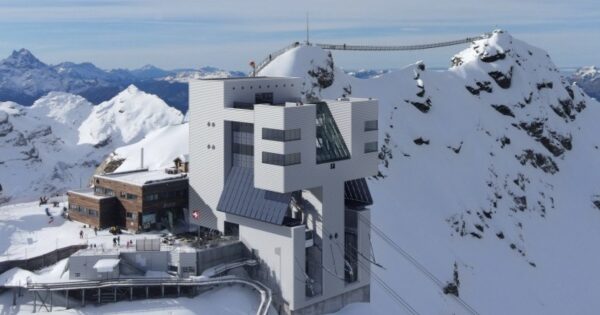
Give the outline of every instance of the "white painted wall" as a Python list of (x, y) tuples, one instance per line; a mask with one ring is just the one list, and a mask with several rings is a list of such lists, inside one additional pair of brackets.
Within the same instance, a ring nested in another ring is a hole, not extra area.
[[(376, 100), (354, 99), (347, 101), (327, 101), (340, 130), (351, 153), (351, 159), (335, 162), (335, 168), (330, 168), (330, 163), (316, 164), (316, 108), (314, 104), (298, 106), (278, 106), (256, 105), (254, 110), (232, 109), (234, 101), (253, 103), (255, 92), (274, 92), (274, 103), (300, 100), (301, 80), (293, 78), (247, 78), (246, 79), (190, 81), (190, 214), (195, 210), (201, 210), (200, 221), (190, 218), (190, 222), (223, 231), (224, 220), (239, 224), (240, 238), (249, 249), (254, 249), (272, 273), (272, 277), (281, 290), (281, 295), (293, 311), (369, 284), (369, 275), (360, 269), (358, 282), (347, 286), (344, 281), (344, 181), (371, 176), (377, 173), (377, 152), (364, 154), (364, 143), (377, 140), (377, 131), (364, 131), (365, 121), (378, 119), (378, 105)], [(322, 240), (322, 266), (330, 272), (323, 272), (323, 295), (308, 299), (305, 296), (304, 274), (305, 264), (304, 226), (292, 227), (279, 226), (217, 211), (217, 206), (231, 162), (228, 158), (231, 148), (223, 145), (230, 136), (228, 126), (229, 121), (254, 123), (254, 159), (255, 187), (277, 192), (290, 192), (303, 189), (303, 195), (316, 209), (309, 215), (309, 224)], [(284, 166), (262, 164), (262, 151), (283, 154), (301, 152), (301, 165)], [(301, 129), (301, 140), (288, 142), (262, 140), (262, 127), (278, 129)], [(359, 251), (370, 254), (369, 227), (359, 222)], [(371, 215), (367, 209), (362, 215)]]

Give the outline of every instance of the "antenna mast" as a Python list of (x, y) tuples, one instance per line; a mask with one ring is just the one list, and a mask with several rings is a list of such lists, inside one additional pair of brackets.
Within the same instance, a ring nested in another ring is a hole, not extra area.
[(306, 12), (306, 44), (308, 45), (310, 44), (309, 39), (309, 14), (310, 13)]

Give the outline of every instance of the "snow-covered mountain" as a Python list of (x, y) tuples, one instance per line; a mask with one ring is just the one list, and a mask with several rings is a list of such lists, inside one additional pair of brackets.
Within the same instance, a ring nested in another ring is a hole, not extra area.
[[(369, 180), (375, 202), (372, 211), (373, 223), (422, 266), (417, 267), (373, 232), (374, 259), (386, 269), (372, 266), (374, 272), (421, 314), (469, 314), (466, 308), (444, 293), (434, 280), (455, 284), (462, 299), (480, 314), (594, 314), (600, 307), (600, 302), (595, 295), (600, 289), (599, 253), (596, 249), (600, 238), (600, 123), (600, 104), (587, 96), (576, 86), (565, 82), (546, 52), (514, 38), (506, 32), (496, 31), (487, 39), (479, 40), (452, 58), (453, 66), (445, 71), (432, 71), (422, 62), (370, 79), (358, 79), (347, 74), (336, 66), (331, 54), (317, 47), (301, 46), (278, 57), (262, 71), (261, 75), (303, 77), (306, 83), (305, 95), (314, 98), (335, 98), (343, 96), (372, 97), (380, 99), (380, 175)], [(141, 142), (117, 149), (111, 159), (121, 161), (120, 171), (138, 166), (139, 149), (153, 143), (169, 144), (169, 148), (146, 159), (149, 166), (160, 168), (169, 165), (188, 143), (187, 128), (181, 126), (159, 129)], [(372, 282), (372, 303), (346, 307), (341, 314), (385, 314), (406, 312), (377, 283)]]
[(116, 146), (140, 140), (144, 135), (153, 130), (158, 126), (164, 126), (178, 124), (182, 122), (184, 116), (177, 110), (169, 106), (157, 96), (143, 92), (133, 85), (132, 85), (111, 99), (93, 107), (91, 114), (81, 124), (79, 128), (79, 144), (88, 143), (97, 145), (101, 143), (115, 142)]
[(600, 70), (595, 66), (587, 66), (579, 69), (572, 74), (569, 79), (574, 82), (575, 82), (589, 95), (600, 101)]
[(183, 112), (187, 112), (187, 79), (194, 78), (244, 76), (244, 72), (228, 71), (212, 67), (203, 67), (195, 69), (164, 70), (151, 65), (146, 65), (139, 69), (131, 70), (123, 69), (103, 70), (88, 62), (82, 63), (65, 62), (54, 65), (48, 65), (39, 60), (29, 51), (25, 49), (19, 49), (5, 59), (0, 61), (0, 101), (12, 101), (25, 105), (30, 105), (38, 98), (50, 92), (59, 91), (80, 95), (94, 103), (99, 103), (110, 99), (130, 84), (134, 84), (144, 91), (158, 95), (172, 106)]
[(142, 139), (146, 133), (165, 126), (182, 123), (183, 116), (180, 112), (170, 107), (155, 95), (150, 95), (140, 91), (135, 86), (131, 86), (112, 99), (96, 106), (79, 96), (62, 92), (52, 92), (34, 102), (33, 106), (25, 107), (13, 102), (0, 102), (0, 184), (3, 189), (0, 203), (11, 199), (11, 202), (64, 191), (70, 188), (76, 188), (86, 184), (96, 167), (117, 147)]
[(158, 79), (170, 82), (186, 83), (190, 80), (203, 79), (215, 78), (238, 77), (242, 77), (248, 75), (244, 73), (239, 71), (228, 71), (213, 67), (202, 67), (198, 69), (182, 69), (174, 70), (169, 74)]

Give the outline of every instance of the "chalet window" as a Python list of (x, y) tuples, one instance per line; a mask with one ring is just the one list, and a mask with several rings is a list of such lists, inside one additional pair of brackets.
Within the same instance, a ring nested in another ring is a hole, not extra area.
[(126, 198), (126, 192), (120, 192), (120, 197), (122, 198)]
[(281, 142), (299, 140), (301, 139), (301, 129), (299, 128), (296, 129), (282, 130), (267, 128), (262, 128), (262, 139), (264, 140), (283, 141)]
[(136, 219), (137, 217), (137, 213), (133, 212), (126, 212), (126, 215), (127, 219)]
[(129, 200), (137, 200), (137, 196), (133, 194), (127, 193), (126, 194), (126, 199)]
[(262, 152), (262, 163), (267, 164), (283, 166), (287, 166), (291, 165), (300, 164), (301, 162), (301, 154), (299, 153), (284, 154), (279, 154), (267, 152)]
[(98, 212), (97, 210), (87, 209), (88, 213), (89, 216), (98, 217)]
[(378, 152), (378, 142), (376, 141), (373, 142), (371, 142), (365, 143), (364, 149), (364, 153)]
[(365, 121), (365, 126), (364, 131), (371, 131), (378, 130), (378, 120), (371, 120), (369, 121)]
[(104, 194), (107, 196), (115, 196), (115, 192), (111, 189), (105, 188)]

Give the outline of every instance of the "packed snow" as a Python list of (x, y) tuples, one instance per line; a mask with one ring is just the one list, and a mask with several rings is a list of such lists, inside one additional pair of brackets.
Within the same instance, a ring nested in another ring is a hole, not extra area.
[[(61, 201), (56, 208), (51, 204), (41, 205), (37, 202), (26, 203), (0, 206), (0, 261), (32, 258), (52, 251), (56, 249), (76, 245), (94, 245), (99, 249), (114, 249), (113, 242), (114, 235), (107, 230), (101, 230), (96, 232), (88, 226), (84, 227), (83, 223), (68, 220), (62, 216), (63, 209), (67, 204)], [(145, 234), (121, 234), (118, 249), (126, 249), (126, 242), (141, 239), (152, 239), (161, 237), (158, 233)], [(56, 199), (51, 197), (50, 201)]]

